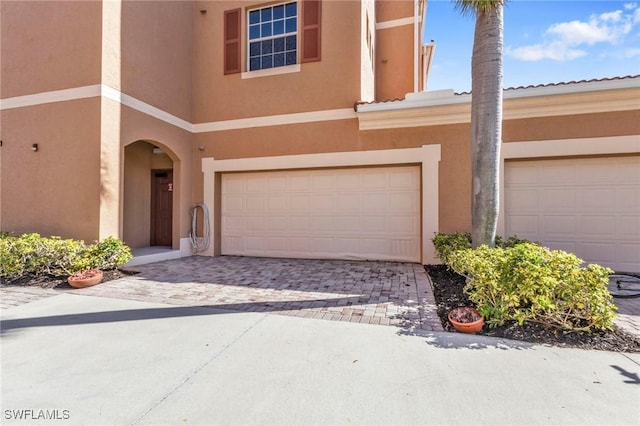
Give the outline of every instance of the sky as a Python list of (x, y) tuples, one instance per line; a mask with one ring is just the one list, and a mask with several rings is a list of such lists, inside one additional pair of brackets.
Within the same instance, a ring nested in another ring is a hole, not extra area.
[[(596, 79), (640, 74), (640, 1), (528, 0), (509, 0), (504, 7), (504, 68), (503, 87), (514, 87), (589, 79)], [(471, 91), (471, 59), (475, 18), (471, 15), (463, 15), (455, 8), (451, 0), (428, 0), (423, 41), (428, 42), (434, 39), (436, 47), (428, 80), (428, 90), (452, 89), (456, 92)]]

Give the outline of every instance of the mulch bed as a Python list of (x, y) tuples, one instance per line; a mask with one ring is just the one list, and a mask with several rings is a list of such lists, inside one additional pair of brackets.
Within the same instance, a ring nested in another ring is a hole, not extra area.
[[(482, 335), (556, 346), (623, 352), (631, 352), (640, 353), (640, 339), (626, 332), (615, 325), (613, 331), (588, 333), (577, 331), (565, 331), (536, 324), (526, 323), (521, 327), (515, 322), (509, 322), (504, 325), (491, 328), (485, 325), (481, 333)], [(454, 308), (460, 306), (473, 306), (464, 292), (465, 278), (454, 272), (444, 265), (426, 265), (425, 268), (432, 280), (437, 307), (437, 312), (446, 331), (455, 331), (447, 319), (448, 313)]]

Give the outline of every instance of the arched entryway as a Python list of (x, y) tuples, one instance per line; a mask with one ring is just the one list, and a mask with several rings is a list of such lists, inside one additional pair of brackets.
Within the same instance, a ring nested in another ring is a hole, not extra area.
[(173, 238), (174, 194), (174, 155), (165, 145), (152, 141), (140, 140), (127, 145), (124, 149), (123, 241), (132, 248), (151, 247), (165, 247), (169, 250), (174, 244)]

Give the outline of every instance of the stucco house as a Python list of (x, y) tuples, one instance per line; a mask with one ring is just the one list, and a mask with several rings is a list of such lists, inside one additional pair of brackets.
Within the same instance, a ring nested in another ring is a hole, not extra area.
[[(133, 248), (166, 247), (160, 254), (135, 257), (138, 262), (191, 255), (192, 212), (195, 205), (206, 205), (207, 215), (198, 217), (197, 235), (203, 237), (205, 223), (211, 225), (201, 255), (236, 255), (315, 258), (377, 259), (429, 263), (437, 262), (431, 239), (434, 233), (470, 230), (470, 94), (424, 90), (434, 46), (421, 43), (425, 0), (281, 1), (229, 1), (127, 1), (39, 2), (3, 1), (0, 5), (1, 57), (0, 230), (15, 233), (34, 232), (93, 241), (116, 235)], [(640, 75), (505, 89), (500, 234), (513, 234), (577, 253), (581, 258), (623, 271), (640, 271)]]

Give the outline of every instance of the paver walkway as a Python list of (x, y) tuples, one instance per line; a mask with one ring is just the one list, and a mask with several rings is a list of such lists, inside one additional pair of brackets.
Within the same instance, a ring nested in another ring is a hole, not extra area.
[[(69, 291), (74, 294), (153, 302), (185, 306), (214, 306), (221, 309), (249, 312), (265, 312), (301, 317), (397, 326), (434, 331), (442, 331), (429, 278), (421, 265), (409, 263), (257, 258), (227, 256), (219, 257), (192, 256), (185, 258), (127, 268), (139, 274), (80, 290), (46, 289), (34, 287), (0, 286), (0, 307), (4, 309)], [(618, 308), (616, 324), (628, 332), (640, 337), (640, 299), (614, 299)]]
[(422, 265), (409, 263), (257, 258), (245, 257), (213, 257), (194, 256), (185, 258), (127, 268), (140, 273), (80, 290), (37, 289), (20, 287), (2, 287), (2, 306), (6, 307), (68, 291), (78, 294), (188, 306), (214, 306), (221, 309), (249, 312), (265, 312), (309, 318), (399, 326), (410, 329), (442, 331), (429, 278)]

